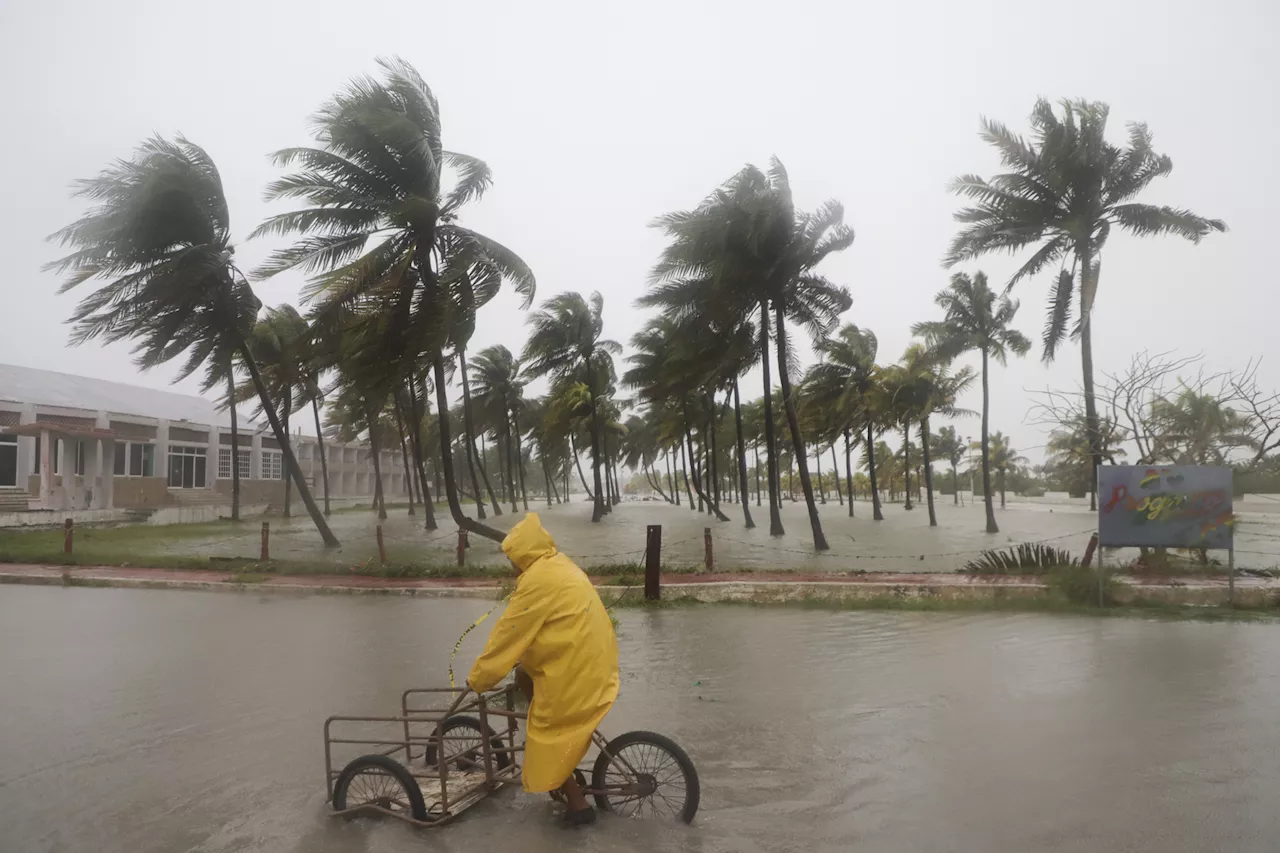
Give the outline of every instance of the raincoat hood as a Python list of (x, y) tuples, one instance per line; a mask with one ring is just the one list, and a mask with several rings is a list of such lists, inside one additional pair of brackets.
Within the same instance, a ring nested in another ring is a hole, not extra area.
[(531, 512), (511, 529), (501, 544), (502, 550), (522, 574), (538, 560), (555, 555), (557, 551), (555, 544), (549, 532), (542, 527), (538, 515)]

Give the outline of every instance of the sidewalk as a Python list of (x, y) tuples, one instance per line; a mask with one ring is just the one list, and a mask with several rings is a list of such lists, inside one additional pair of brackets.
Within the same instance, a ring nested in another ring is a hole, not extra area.
[[(662, 575), (662, 585), (670, 596), (709, 602), (732, 600), (777, 601), (899, 599), (984, 600), (1047, 597), (1049, 589), (1041, 578), (1029, 576), (983, 576), (937, 573), (773, 573), (675, 573)], [(306, 593), (393, 594), (441, 597), (459, 596), (493, 598), (504, 588), (500, 581), (489, 578), (387, 578), (358, 575), (254, 575), (255, 581), (246, 581), (244, 575), (226, 571), (21, 564), (0, 564), (0, 584), (68, 585)], [(1217, 604), (1226, 600), (1228, 581), (1224, 578), (1144, 578), (1119, 575), (1115, 579), (1128, 586), (1130, 596), (1172, 604)], [(1236, 579), (1237, 600), (1261, 605), (1280, 595), (1280, 579), (1244, 577)], [(610, 584), (598, 576), (592, 579), (599, 588), (620, 594), (629, 588)]]

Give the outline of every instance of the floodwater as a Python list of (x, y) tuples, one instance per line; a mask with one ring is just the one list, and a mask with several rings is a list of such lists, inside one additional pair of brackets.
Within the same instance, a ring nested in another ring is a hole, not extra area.
[[(719, 607), (621, 612), (622, 693), (605, 731), (648, 727), (685, 744), (700, 770), (704, 805), (693, 827), (606, 818), (588, 832), (561, 831), (546, 799), (508, 790), (471, 809), (457, 824), (433, 831), (371, 821), (343, 822), (326, 817), (321, 730), (332, 713), (388, 713), (406, 686), (441, 682), (455, 637), (490, 604), (481, 601), (346, 597), (286, 597), (110, 589), (0, 587), (0, 849), (8, 853), (295, 853), (396, 853), (400, 851), (678, 851), (682, 853), (976, 851), (1274, 851), (1280, 832), (1280, 726), (1280, 629), (1266, 624), (1207, 624), (1021, 615), (889, 614)], [(472, 636), (460, 656), (467, 666), (483, 640)]]
[[(1097, 522), (1086, 501), (1017, 500), (996, 511), (1000, 534), (986, 534), (982, 504), (954, 505), (952, 497), (937, 497), (938, 528), (930, 528), (924, 504), (908, 512), (899, 504), (886, 504), (883, 523), (873, 521), (870, 503), (856, 501), (854, 519), (832, 498), (820, 511), (830, 551), (815, 554), (805, 505), (784, 502), (782, 513), (786, 536), (770, 537), (768, 507), (750, 507), (757, 528), (745, 530), (741, 505), (723, 505), (728, 523), (661, 502), (626, 501), (599, 524), (590, 523), (591, 505), (584, 501), (550, 507), (531, 503), (564, 551), (585, 567), (642, 562), (648, 524), (663, 525), (663, 565), (703, 566), (705, 528), (711, 527), (715, 562), (718, 568), (818, 572), (880, 571), (953, 572), (987, 548), (1004, 548), (1020, 542), (1047, 542), (1081, 557)], [(326, 550), (306, 513), (288, 519), (272, 518), (271, 555), (278, 558), (325, 560), (352, 567), (376, 561), (376, 518), (368, 511), (335, 513), (329, 521), (344, 544), (341, 550)], [(392, 561), (453, 565), (456, 552), (456, 527), (446, 511), (437, 510), (438, 531), (424, 532), (420, 516), (410, 517), (399, 507), (384, 524), (384, 539)], [(1280, 500), (1271, 495), (1237, 499), (1237, 566), (1267, 569), (1280, 565)], [(157, 544), (160, 554), (258, 557), (260, 523), (253, 520), (202, 541), (185, 538)], [(495, 543), (472, 535), (468, 565), (502, 565), (506, 563)], [(524, 515), (507, 510), (503, 516), (486, 520), (503, 531)], [(1112, 566), (1137, 556), (1136, 548), (1107, 555)]]

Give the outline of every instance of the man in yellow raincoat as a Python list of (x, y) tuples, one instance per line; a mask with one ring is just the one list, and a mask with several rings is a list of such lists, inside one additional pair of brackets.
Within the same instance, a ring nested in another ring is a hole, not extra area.
[(619, 685), (617, 644), (610, 617), (587, 575), (560, 551), (534, 512), (513, 527), (500, 546), (519, 572), (515, 592), (468, 676), (470, 689), (481, 692), (494, 688), (518, 663), (534, 684), (528, 718), (522, 782), (527, 792), (542, 793), (562, 789), (568, 804), (567, 821), (579, 825), (593, 822), (595, 815), (572, 773), (588, 750), (592, 734), (615, 702)]

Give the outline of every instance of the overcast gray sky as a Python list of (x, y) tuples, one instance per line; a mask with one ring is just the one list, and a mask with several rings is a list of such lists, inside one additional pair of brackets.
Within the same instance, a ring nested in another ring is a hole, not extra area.
[[(882, 361), (894, 360), (908, 343), (911, 323), (938, 315), (931, 298), (948, 280), (940, 264), (959, 201), (944, 190), (951, 176), (997, 171), (997, 157), (976, 137), (981, 114), (1023, 130), (1036, 96), (1108, 101), (1117, 142), (1127, 120), (1146, 120), (1176, 168), (1143, 198), (1226, 219), (1231, 230), (1195, 246), (1173, 239), (1141, 240), (1114, 233), (1106, 250), (1095, 321), (1098, 370), (1120, 368), (1136, 348), (1204, 350), (1213, 367), (1236, 366), (1264, 354), (1263, 381), (1280, 385), (1280, 356), (1273, 356), (1278, 299), (1269, 247), (1279, 229), (1280, 168), (1271, 152), (1280, 129), (1280, 10), (1275, 2), (1159, 0), (1056, 3), (930, 0), (911, 3), (787, 2), (488, 2), (444, 3), (224, 0), (220, 3), (51, 0), (0, 5), (6, 132), (0, 135), (6, 202), (0, 214), (1, 361), (166, 388), (173, 370), (137, 374), (126, 346), (64, 348), (75, 294), (57, 296), (58, 281), (39, 267), (59, 253), (44, 237), (83, 213), (67, 189), (153, 133), (185, 135), (207, 148), (220, 167), (240, 240), (270, 211), (261, 189), (277, 173), (265, 155), (276, 148), (308, 143), (306, 116), (353, 75), (374, 72), (374, 57), (398, 53), (418, 67), (441, 101), (446, 145), (489, 161), (496, 186), (464, 219), (522, 254), (538, 274), (539, 300), (562, 290), (600, 291), (605, 295), (607, 334), (626, 342), (645, 319), (633, 306), (662, 241), (646, 224), (660, 212), (691, 206), (745, 163), (784, 159), (800, 206), (811, 208), (829, 196), (842, 200), (858, 240), (822, 270), (854, 294), (849, 319), (879, 334)], [(1044, 434), (1025, 423), (1029, 389), (1078, 383), (1079, 347), (1072, 346), (1048, 369), (1033, 356), (994, 375), (992, 423), (1035, 459)], [(503, 297), (485, 310), (473, 346), (523, 344), (522, 318), (515, 299)], [(1038, 342), (1049, 281), (1020, 283), (1018, 327)], [(257, 287), (266, 304), (297, 300), (301, 277), (282, 276)], [(246, 269), (276, 245), (258, 240), (237, 247)], [(1014, 264), (995, 258), (978, 266), (1002, 285)], [(744, 391), (758, 397), (759, 379), (750, 377)], [(977, 420), (967, 420), (959, 432), (977, 435)]]

